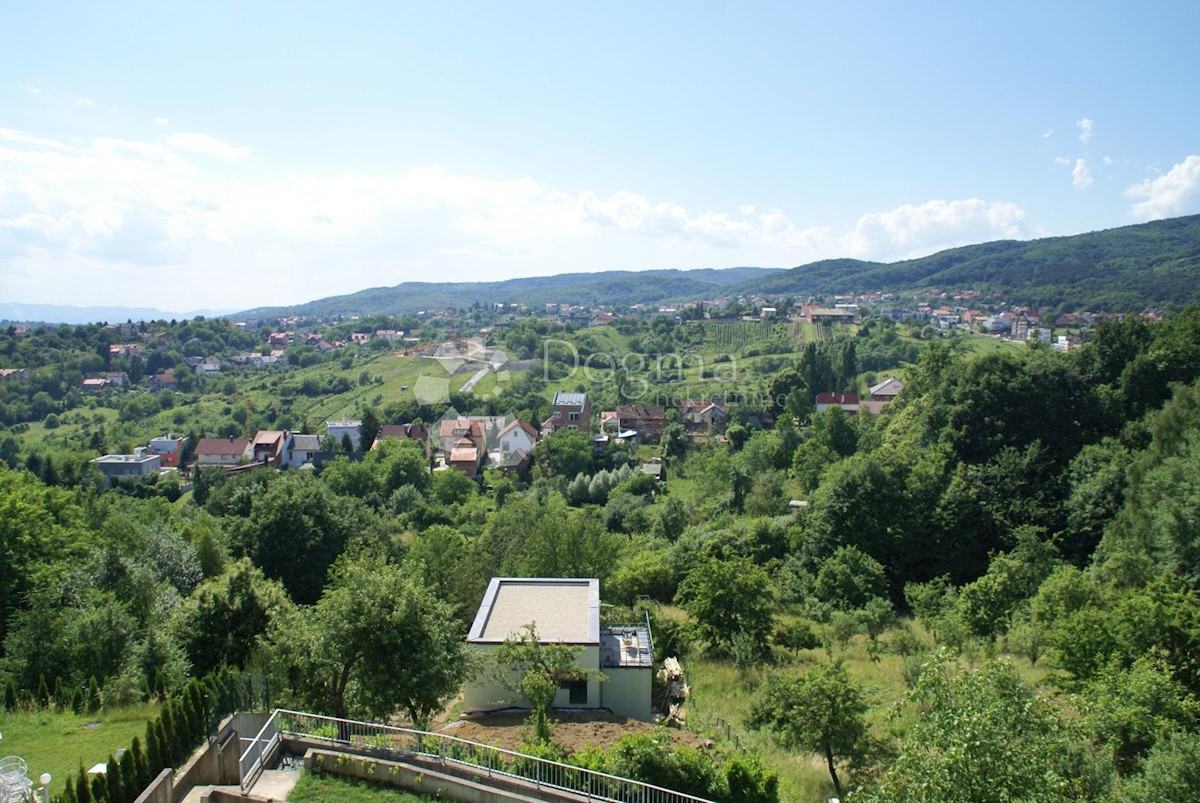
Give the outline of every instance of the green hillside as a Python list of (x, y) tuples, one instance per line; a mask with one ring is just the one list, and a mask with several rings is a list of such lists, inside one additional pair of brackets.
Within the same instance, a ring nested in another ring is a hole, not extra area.
[(514, 279), (496, 282), (442, 283), (409, 282), (391, 287), (373, 288), (342, 296), (331, 297), (289, 307), (256, 308), (232, 316), (238, 318), (266, 318), (284, 315), (387, 314), (396, 315), (451, 306), (459, 307), (495, 303), (524, 303), (536, 306), (548, 303), (590, 304), (616, 304), (652, 303), (669, 299), (706, 297), (723, 292), (719, 289), (750, 281), (779, 271), (775, 269), (741, 267), (720, 270), (710, 269), (693, 270), (613, 271), (597, 273), (569, 273), (552, 276)]
[(886, 264), (844, 260), (827, 260), (740, 284), (736, 290), (747, 293), (813, 294), (909, 290), (934, 287), (1001, 291), (1015, 302), (1078, 309), (1136, 310), (1152, 306), (1200, 303), (1200, 216), (1190, 216), (1071, 236), (1025, 241), (998, 241), (951, 249), (922, 258)]
[(496, 303), (525, 303), (535, 307), (548, 303), (624, 305), (704, 299), (728, 294), (809, 295), (919, 290), (927, 288), (969, 288), (1005, 294), (1012, 302), (1069, 309), (1130, 310), (1176, 304), (1200, 303), (1200, 216), (1190, 216), (1077, 235), (1025, 241), (997, 241), (954, 248), (921, 258), (887, 264), (850, 259), (823, 260), (787, 270), (744, 267), (727, 269), (624, 271), (563, 274), (492, 282), (444, 283), (407, 282), (393, 287), (380, 287), (288, 307), (261, 307), (236, 314), (235, 318), (267, 318), (288, 315), (406, 314), (422, 310)]

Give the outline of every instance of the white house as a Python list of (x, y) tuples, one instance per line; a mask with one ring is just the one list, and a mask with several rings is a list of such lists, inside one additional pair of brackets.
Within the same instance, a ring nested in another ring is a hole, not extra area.
[[(507, 639), (521, 636), (526, 625), (535, 625), (541, 643), (563, 643), (579, 647), (579, 665), (589, 672), (587, 679), (562, 683), (555, 699), (555, 708), (606, 709), (616, 714), (644, 721), (652, 720), (652, 642), (648, 619), (644, 614), (621, 625), (601, 624), (599, 580), (587, 578), (492, 578), (467, 639), (472, 648), (486, 656)], [(511, 673), (507, 684), (497, 680), (485, 669), (468, 681), (463, 694), (467, 711), (485, 711), (528, 706), (528, 701), (512, 688), (518, 675)], [(597, 678), (596, 671), (603, 673), (603, 683)]]
[(500, 454), (514, 454), (518, 451), (531, 452), (536, 442), (537, 432), (532, 426), (518, 419), (514, 420), (501, 429), (498, 436)]
[(357, 452), (360, 448), (362, 420), (342, 420), (340, 421), (327, 421), (326, 424), (328, 434), (340, 442), (344, 435), (348, 435), (353, 449)]
[(195, 370), (198, 375), (208, 376), (219, 373), (221, 369), (221, 364), (219, 360), (213, 356), (209, 356), (201, 361), (195, 366)]
[(234, 466), (249, 458), (251, 443), (248, 439), (231, 438), (203, 438), (199, 440), (194, 451), (196, 462), (200, 465)]
[(307, 463), (312, 463), (315, 456), (320, 449), (320, 439), (317, 435), (297, 434), (293, 436), (288, 465), (292, 467), (297, 468)]
[(107, 454), (91, 460), (104, 475), (110, 484), (116, 480), (132, 477), (139, 478), (159, 471), (162, 465), (160, 455), (148, 453), (145, 447), (137, 447), (134, 454)]

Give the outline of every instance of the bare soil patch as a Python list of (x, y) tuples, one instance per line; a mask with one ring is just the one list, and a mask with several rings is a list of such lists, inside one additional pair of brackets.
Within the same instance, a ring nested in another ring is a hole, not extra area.
[[(560, 711), (552, 715), (556, 723), (553, 742), (569, 754), (590, 744), (607, 750), (621, 738), (632, 733), (666, 732), (679, 745), (702, 746), (705, 740), (697, 734), (618, 716), (605, 711)], [(440, 731), (457, 737), (486, 743), (507, 749), (518, 749), (522, 741), (522, 732), (527, 711), (504, 711), (492, 714), (459, 719), (439, 726)]]

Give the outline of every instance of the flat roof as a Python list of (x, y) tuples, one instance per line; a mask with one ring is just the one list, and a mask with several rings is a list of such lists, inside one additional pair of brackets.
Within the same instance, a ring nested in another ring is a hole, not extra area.
[(631, 626), (629, 627), (606, 628), (602, 633), (600, 656), (601, 668), (649, 668), (653, 667), (652, 644), (649, 629), (643, 626)]
[(600, 639), (599, 614), (599, 582), (593, 578), (492, 578), (469, 634), (468, 641), (483, 643), (499, 643), (510, 637), (521, 635), (525, 626), (532, 623), (536, 626), (540, 641), (579, 644), (598, 644)]
[(107, 454), (93, 459), (89, 462), (100, 464), (122, 464), (135, 463), (139, 464), (153, 461), (157, 461), (161, 462), (161, 455), (154, 453), (147, 453), (141, 456), (130, 454)]

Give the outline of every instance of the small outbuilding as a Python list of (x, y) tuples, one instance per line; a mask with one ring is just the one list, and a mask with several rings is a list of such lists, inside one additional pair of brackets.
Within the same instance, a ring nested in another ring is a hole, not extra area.
[[(472, 648), (486, 656), (508, 638), (519, 638), (527, 625), (534, 625), (541, 643), (561, 643), (580, 647), (579, 665), (588, 672), (588, 679), (562, 683), (555, 700), (556, 709), (606, 709), (618, 715), (645, 721), (652, 720), (653, 645), (648, 617), (644, 614), (602, 618), (598, 579), (590, 578), (492, 578), (467, 639)], [(482, 712), (513, 708), (528, 708), (528, 702), (514, 689), (516, 676), (503, 683), (485, 670), (469, 680), (463, 693), (467, 711)], [(597, 671), (604, 676), (603, 682), (596, 678)]]

